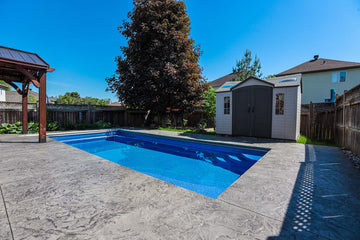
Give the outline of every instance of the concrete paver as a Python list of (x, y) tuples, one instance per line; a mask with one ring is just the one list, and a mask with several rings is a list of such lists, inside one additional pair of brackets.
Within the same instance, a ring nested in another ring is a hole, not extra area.
[[(0, 181), (5, 197), (15, 239), (299, 239), (355, 239), (360, 229), (360, 181), (359, 174), (344, 157), (338, 148), (304, 145), (288, 142), (214, 136), (204, 136), (153, 130), (125, 130), (133, 132), (155, 134), (192, 140), (230, 143), (246, 146), (271, 148), (269, 152), (215, 200), (135, 171), (75, 148), (51, 139), (45, 144), (36, 144), (37, 136), (0, 136)], [(6, 228), (0, 214), (0, 239), (7, 239)]]

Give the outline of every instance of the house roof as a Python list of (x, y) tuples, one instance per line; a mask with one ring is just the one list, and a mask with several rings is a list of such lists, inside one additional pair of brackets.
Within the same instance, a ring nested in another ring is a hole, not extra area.
[(31, 65), (45, 68), (49, 68), (49, 64), (48, 64), (40, 57), (37, 54), (23, 51), (6, 47), (0, 46), (0, 59), (12, 63), (12, 62), (16, 62), (24, 64), (28, 64)]
[(3, 89), (7, 89), (8, 87), (1, 84), (0, 83), (0, 88)]
[(117, 102), (112, 102), (114, 103), (108, 104), (105, 106), (119, 107), (124, 107), (125, 105), (125, 104)]
[(231, 81), (223, 83), (223, 85), (222, 85), (215, 91), (216, 93), (221, 92), (226, 92), (231, 91), (231, 88), (238, 85), (238, 84), (242, 82), (236, 81)]
[(324, 71), (333, 70), (343, 69), (354, 68), (360, 68), (360, 63), (335, 60), (329, 59), (320, 58), (316, 59), (313, 59), (287, 70), (277, 74), (277, 76), (281, 76), (300, 73), (307, 73)]
[[(22, 95), (21, 95), (15, 91), (6, 91), (6, 102), (22, 102)], [(33, 91), (30, 88), (28, 95), (29, 96), (31, 95), (35, 97), (38, 102), (39, 99), (39, 95), (38, 93)]]
[(228, 92), (231, 91), (238, 86), (250, 80), (254, 79), (268, 84), (271, 85), (276, 88), (287, 87), (296, 87), (301, 85), (301, 74), (296, 74), (292, 75), (288, 75), (269, 79), (261, 79), (254, 77), (250, 77), (243, 81), (239, 82), (235, 82), (233, 81), (229, 82), (225, 82), (221, 87), (216, 90), (216, 93), (224, 92)]
[(237, 73), (231, 73), (229, 74), (212, 81), (208, 83), (210, 87), (217, 88), (221, 86), (225, 83), (227, 82), (234, 81), (238, 78)]

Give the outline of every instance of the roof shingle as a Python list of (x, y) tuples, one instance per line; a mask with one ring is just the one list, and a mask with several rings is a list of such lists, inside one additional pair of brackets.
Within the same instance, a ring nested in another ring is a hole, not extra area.
[(228, 82), (236, 80), (238, 78), (237, 73), (231, 73), (222, 77), (212, 81), (208, 83), (210, 87), (217, 88), (221, 86), (226, 82)]
[(314, 59), (301, 64), (278, 74), (275, 76), (281, 76), (293, 74), (304, 73), (316, 72), (332, 70), (343, 69), (360, 67), (360, 63), (335, 60), (320, 58), (316, 60)]

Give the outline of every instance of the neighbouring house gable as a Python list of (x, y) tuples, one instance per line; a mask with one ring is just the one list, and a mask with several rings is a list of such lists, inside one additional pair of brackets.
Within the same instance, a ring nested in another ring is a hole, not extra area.
[[(22, 96), (18, 93), (15, 91), (6, 91), (6, 102), (10, 102), (14, 103), (16, 102), (21, 103), (22, 101)], [(38, 93), (31, 90), (30, 90), (28, 94), (28, 100), (29, 102), (29, 97), (30, 95), (34, 97), (38, 102), (39, 98), (39, 94)]]

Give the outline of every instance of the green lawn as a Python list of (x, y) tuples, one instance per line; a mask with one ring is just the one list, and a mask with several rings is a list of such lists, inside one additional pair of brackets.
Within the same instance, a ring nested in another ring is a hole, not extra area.
[(201, 129), (183, 129), (167, 127), (168, 128), (159, 127), (156, 129), (168, 131), (181, 132), (187, 133), (204, 134), (214, 135), (216, 134), (215, 130), (209, 131), (208, 131)]
[(297, 141), (297, 143), (303, 144), (307, 144), (320, 145), (329, 146), (342, 147), (341, 145), (333, 141), (320, 141), (312, 140), (302, 135), (301, 135)]

